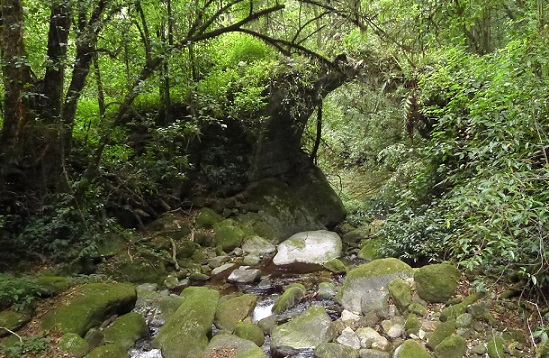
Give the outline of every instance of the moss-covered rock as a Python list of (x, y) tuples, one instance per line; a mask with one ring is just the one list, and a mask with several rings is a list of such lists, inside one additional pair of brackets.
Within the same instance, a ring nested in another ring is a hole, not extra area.
[(178, 240), (182, 239), (189, 235), (191, 231), (190, 225), (188, 221), (181, 213), (173, 212), (168, 212), (163, 214), (156, 220), (147, 226), (148, 231), (163, 235), (173, 239)]
[(372, 261), (377, 259), (381, 259), (382, 257), (378, 252), (378, 250), (381, 245), (380, 241), (376, 239), (371, 239), (367, 240), (364, 240), (361, 245), (361, 248), (358, 254), (358, 257), (366, 261)]
[(239, 322), (236, 326), (234, 332), (235, 335), (241, 338), (246, 339), (254, 343), (261, 348), (265, 340), (265, 336), (262, 328), (255, 324), (247, 322)]
[(178, 259), (182, 259), (191, 258), (196, 251), (200, 250), (201, 246), (197, 243), (189, 240), (183, 240), (178, 243), (178, 245), (176, 255)]
[(394, 358), (431, 358), (431, 355), (425, 350), (424, 350), (420, 344), (412, 340), (407, 340), (399, 346), (395, 351)]
[(257, 302), (257, 296), (249, 294), (244, 294), (244, 295), (229, 299), (218, 304), (215, 316), (215, 323), (218, 328), (228, 331), (232, 333), (238, 322), (243, 321), (253, 310)]
[(100, 346), (92, 350), (89, 354), (84, 357), (86, 358), (128, 358), (129, 354), (126, 348), (120, 345), (114, 344), (108, 344), (106, 345)]
[[(206, 358), (213, 358), (229, 356), (232, 358), (265, 358), (262, 349), (250, 341), (230, 334), (219, 334), (214, 336), (201, 357)], [(222, 353), (229, 354), (231, 355), (225, 355)]]
[(101, 257), (106, 258), (111, 257), (123, 251), (127, 248), (128, 244), (124, 237), (111, 235), (111, 236), (104, 237), (100, 238), (97, 242), (97, 254)]
[(161, 349), (162, 353), (165, 358), (192, 358), (201, 357), (208, 343), (208, 335), (211, 330), (219, 298), (219, 294), (217, 291), (203, 287), (187, 287), (182, 293), (183, 302), (178, 309), (166, 322), (153, 342), (153, 347)]
[(222, 217), (210, 208), (203, 208), (198, 214), (196, 218), (196, 224), (199, 228), (212, 229), (215, 225), (223, 220), (223, 217)]
[(156, 283), (161, 284), (168, 273), (164, 263), (162, 260), (154, 259), (149, 259), (142, 257), (135, 257), (131, 258), (127, 255), (123, 255), (116, 260), (112, 265), (105, 267), (105, 273), (120, 281), (123, 281), (135, 283)]
[(83, 338), (77, 334), (73, 333), (68, 333), (63, 335), (58, 342), (57, 347), (64, 353), (73, 357), (80, 358), (85, 356), (90, 350), (88, 342)]
[(290, 321), (277, 327), (272, 331), (271, 340), (271, 349), (275, 349), (278, 347), (288, 347), (296, 349), (313, 348), (323, 343), (326, 343), (335, 338), (336, 332), (333, 326), (330, 318), (323, 307), (317, 305), (313, 305), (302, 313), (295, 317)]
[(455, 293), (462, 273), (455, 267), (449, 264), (434, 264), (432, 265), (425, 266), (416, 271), (414, 278), (416, 285), (417, 292), (420, 298), (428, 302), (438, 303), (436, 302), (445, 303)]
[(235, 220), (231, 219), (226, 219), (214, 225), (215, 232), (214, 241), (214, 246), (220, 245), (224, 251), (228, 252), (241, 245), (243, 240), (246, 236), (245, 232), (238, 224)]
[(438, 325), (435, 330), (429, 338), (427, 344), (431, 349), (435, 349), (439, 344), (447, 338), (454, 334), (456, 330), (456, 325), (455, 320), (449, 320), (451, 321), (444, 322)]
[(492, 358), (496, 358), (505, 357), (506, 355), (505, 351), (504, 350), (504, 342), (502, 338), (500, 337), (495, 337), (489, 341), (487, 345), (487, 352), (489, 357)]
[(405, 281), (399, 278), (398, 278), (390, 282), (388, 288), (391, 296), (395, 304), (400, 312), (404, 314), (407, 310), (408, 306), (412, 303), (411, 289), (411, 285)]
[(16, 331), (31, 320), (32, 316), (31, 316), (30, 312), (25, 311), (19, 312), (11, 310), (0, 311), (0, 337), (7, 336), (9, 332), (2, 328), (6, 328), (12, 331)]
[(413, 313), (409, 313), (406, 319), (405, 325), (406, 333), (407, 335), (412, 334), (416, 334), (419, 332), (420, 326), (419, 320), (417, 315)]
[(40, 293), (44, 296), (53, 296), (61, 293), (68, 289), (71, 285), (70, 279), (66, 277), (54, 276), (40, 276), (33, 280), (36, 285), (38, 285)]
[(57, 330), (63, 333), (75, 333), (82, 336), (92, 327), (97, 326), (107, 318), (115, 314), (123, 314), (129, 312), (134, 307), (137, 297), (136, 291), (134, 285), (124, 284), (92, 283), (76, 287), (67, 298), (65, 302), (59, 305), (44, 315), (42, 319), (41, 328), (45, 330)]
[(425, 317), (428, 313), (427, 309), (422, 305), (416, 302), (412, 302), (407, 308), (408, 312), (411, 313), (418, 315), (418, 316)]
[(386, 303), (389, 283), (398, 277), (404, 279), (412, 277), (413, 271), (411, 267), (405, 263), (397, 259), (391, 258), (376, 260), (358, 267), (348, 272), (343, 285), (342, 295), (342, 303), (345, 309), (355, 312), (364, 312), (375, 311)]
[(474, 303), (480, 298), (480, 294), (472, 294), (464, 299), (463, 301), (457, 304), (444, 308), (441, 313), (440, 320), (444, 322), (450, 319), (455, 319), (462, 314), (466, 312), (467, 308)]
[(323, 265), (325, 269), (332, 272), (336, 274), (343, 274), (347, 272), (347, 268), (343, 262), (338, 259), (334, 259), (327, 262)]
[(104, 340), (109, 343), (115, 343), (128, 349), (133, 346), (135, 342), (141, 338), (146, 337), (149, 333), (145, 319), (138, 312), (131, 312), (119, 317), (108, 327), (104, 330)]
[(359, 358), (359, 351), (351, 347), (336, 343), (322, 343), (315, 348), (314, 354), (316, 358), (343, 358), (341, 357), (350, 358)]
[(278, 299), (275, 303), (271, 311), (276, 314), (279, 314), (296, 305), (302, 300), (306, 292), (306, 288), (302, 284), (294, 283), (287, 286), (285, 291)]
[(462, 358), (466, 355), (467, 347), (465, 339), (458, 335), (454, 335), (447, 338), (437, 345), (434, 351), (437, 358)]

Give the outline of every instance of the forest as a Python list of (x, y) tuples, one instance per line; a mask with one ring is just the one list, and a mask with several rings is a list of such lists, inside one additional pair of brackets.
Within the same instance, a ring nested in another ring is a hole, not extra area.
[[(228, 252), (235, 248), (215, 240), (222, 227), (205, 225), (203, 232), (194, 227), (205, 208), (231, 222), (229, 231), (247, 233), (247, 222), (254, 233), (276, 243), (300, 231), (321, 227), (340, 233), (351, 254), (370, 250), (374, 258), (396, 258), (415, 268), (437, 263), (449, 263), (478, 278), (471, 285), (509, 288), (513, 295), (536, 303), (538, 317), (529, 334), (533, 346), (548, 344), (549, 224), (549, 4), (544, 0), (418, 0), (2, 0), (0, 6), (1, 95), (0, 120), (0, 309), (32, 307), (42, 295), (31, 277), (47, 273), (74, 278), (76, 283), (112, 276), (126, 261), (104, 251), (120, 244), (132, 263), (136, 257), (169, 262), (162, 274), (184, 270), (178, 255), (192, 244)], [(154, 224), (169, 216), (190, 225), (183, 237), (168, 236), (162, 253)], [(360, 230), (364, 235), (356, 242), (345, 242), (345, 233)], [(292, 196), (299, 197), (312, 217), (293, 207)], [(151, 258), (141, 252), (142, 245), (161, 252)], [(283, 209), (264, 198), (270, 194), (280, 199)]]

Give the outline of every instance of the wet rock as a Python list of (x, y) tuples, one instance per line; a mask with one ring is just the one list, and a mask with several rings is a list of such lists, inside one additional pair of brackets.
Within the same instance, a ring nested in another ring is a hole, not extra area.
[(247, 322), (239, 322), (236, 326), (234, 332), (235, 335), (241, 338), (246, 339), (254, 343), (260, 347), (264, 344), (265, 338), (264, 333), (262, 328), (255, 324)]
[(437, 358), (462, 358), (465, 356), (467, 349), (466, 342), (464, 338), (458, 335), (454, 335), (447, 338), (437, 345), (434, 351)]
[(359, 351), (349, 346), (344, 345), (336, 343), (323, 343), (316, 347), (314, 352), (315, 358), (343, 358), (341, 357), (350, 358), (359, 358)]
[(253, 310), (257, 302), (257, 297), (250, 294), (244, 294), (244, 295), (232, 298), (219, 303), (215, 315), (215, 323), (218, 328), (228, 331), (232, 333), (238, 323), (248, 317)]
[(260, 358), (265, 358), (262, 349), (252, 342), (234, 335), (228, 334), (218, 334), (212, 338), (205, 351), (200, 357), (207, 358), (211, 358), (223, 356), (222, 352), (231, 352), (231, 357)]
[(184, 300), (178, 309), (166, 322), (152, 343), (153, 348), (161, 348), (164, 358), (192, 358), (201, 356), (208, 343), (208, 337), (213, 323), (219, 296), (219, 292), (203, 287), (189, 287), (184, 290), (181, 295)]
[(278, 299), (273, 307), (272, 312), (276, 314), (279, 314), (298, 304), (302, 300), (305, 295), (306, 291), (305, 287), (302, 284), (296, 283), (287, 286), (284, 292)]
[(255, 282), (260, 280), (261, 275), (261, 271), (257, 269), (252, 269), (247, 266), (241, 266), (230, 274), (228, 278), (228, 282), (244, 284), (251, 283)]
[(420, 344), (412, 340), (407, 340), (396, 349), (394, 354), (394, 358), (431, 358), (430, 354), (422, 348)]
[(4, 327), (12, 331), (16, 331), (31, 320), (32, 316), (30, 312), (24, 311), (20, 312), (11, 310), (0, 311), (0, 337), (6, 336), (6, 335), (10, 334)]
[(104, 338), (106, 342), (113, 342), (128, 349), (134, 345), (136, 341), (149, 335), (149, 331), (144, 318), (138, 312), (131, 312), (119, 317), (108, 327), (104, 330)]
[(320, 282), (318, 286), (317, 294), (318, 298), (323, 299), (333, 299), (337, 292), (335, 285), (329, 282)]
[(75, 333), (82, 336), (92, 327), (99, 325), (107, 318), (115, 314), (123, 314), (129, 312), (134, 307), (137, 297), (136, 291), (133, 285), (123, 284), (91, 283), (75, 288), (72, 292), (67, 303), (58, 306), (44, 315), (42, 319), (41, 328), (46, 331), (55, 329), (63, 333)]
[(340, 336), (336, 338), (336, 342), (345, 346), (348, 346), (353, 348), (357, 350), (360, 349), (361, 345), (360, 341), (358, 337), (354, 331), (351, 328), (347, 327), (342, 332)]
[(277, 327), (272, 331), (271, 342), (271, 350), (275, 350), (279, 347), (288, 347), (296, 349), (310, 348), (314, 348), (322, 343), (326, 343), (332, 340), (335, 336), (335, 331), (332, 326), (332, 322), (330, 318), (323, 307), (317, 305), (313, 305), (299, 315), (294, 317), (290, 322), (281, 325)]
[(323, 230), (313, 231), (297, 233), (279, 245), (277, 253), (273, 259), (274, 265), (287, 265), (295, 263), (317, 264), (321, 265), (331, 260), (341, 256), (342, 244), (340, 237), (336, 233)]
[(352, 270), (347, 275), (343, 287), (343, 294), (342, 301), (343, 307), (349, 310), (357, 312), (364, 312), (380, 310), (387, 305), (388, 287), (389, 283), (396, 278), (411, 278), (414, 272), (410, 266), (399, 260), (391, 258), (372, 261), (372, 262), (362, 265)]
[(428, 302), (435, 303), (439, 302), (444, 303), (455, 293), (462, 273), (455, 267), (449, 264), (434, 264), (432, 265), (425, 266), (416, 271), (414, 278), (416, 285), (417, 294), (424, 300)]
[(90, 351), (90, 347), (87, 341), (83, 338), (77, 334), (73, 333), (67, 333), (61, 337), (57, 345), (58, 349), (62, 352), (73, 357), (79, 358), (83, 357)]
[(360, 341), (361, 347), (369, 349), (369, 348), (373, 348), (381, 350), (387, 350), (389, 346), (389, 341), (384, 337), (372, 328), (370, 327), (358, 328), (355, 333), (356, 333)]
[(245, 239), (242, 245), (242, 249), (244, 253), (253, 255), (262, 256), (276, 252), (276, 247), (272, 243), (265, 239), (261, 237), (257, 236), (253, 236)]

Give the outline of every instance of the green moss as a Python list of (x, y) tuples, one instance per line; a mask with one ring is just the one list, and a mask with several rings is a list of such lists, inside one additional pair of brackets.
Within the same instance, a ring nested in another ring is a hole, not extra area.
[(162, 261), (160, 260), (151, 260), (141, 257), (131, 258), (126, 255), (123, 256), (112, 266), (107, 267), (105, 273), (121, 281), (137, 283), (156, 283), (161, 284), (168, 273)]
[(390, 282), (388, 288), (390, 294), (398, 309), (401, 313), (405, 313), (408, 307), (412, 302), (411, 289), (411, 285), (402, 279), (398, 278)]
[(56, 295), (66, 290), (71, 286), (71, 282), (69, 278), (65, 277), (53, 276), (42, 276), (34, 279), (34, 281), (37, 285), (41, 294), (43, 295), (50, 296)]
[(215, 230), (214, 243), (216, 246), (219, 245), (226, 251), (228, 252), (241, 245), (242, 242), (246, 235), (245, 231), (232, 219), (226, 219), (216, 224), (214, 228)]
[(41, 328), (45, 330), (58, 330), (63, 333), (75, 333), (83, 336), (87, 330), (99, 324), (114, 314), (121, 314), (129, 312), (134, 306), (137, 298), (135, 289), (133, 285), (125, 284), (92, 283), (75, 288), (68, 298), (68, 302), (55, 308), (44, 315), (42, 321)]
[(413, 302), (407, 308), (408, 312), (411, 313), (415, 314), (422, 317), (425, 317), (428, 313), (427, 309), (419, 303)]
[(10, 333), (2, 328), (7, 328), (12, 331), (16, 331), (32, 319), (30, 312), (19, 312), (11, 310), (7, 310), (5, 311), (0, 311), (0, 327), (4, 327), (0, 328), (0, 337), (6, 336)]
[(77, 358), (84, 357), (90, 350), (90, 348), (87, 341), (78, 335), (74, 333), (67, 333), (61, 337), (57, 345), (60, 350), (64, 353)]
[(306, 292), (305, 287), (301, 284), (292, 284), (286, 288), (285, 292), (281, 295), (275, 303), (273, 307), (272, 312), (276, 314), (279, 314), (296, 305), (302, 300)]
[(342, 274), (347, 272), (347, 268), (343, 262), (341, 260), (337, 259), (332, 259), (323, 265), (325, 269), (334, 273), (338, 274)]
[(300, 237), (298, 238), (291, 238), (285, 241), (289, 246), (292, 246), (301, 250), (305, 249), (306, 248), (306, 244), (304, 238)]
[(406, 340), (402, 345), (398, 347), (397, 352), (398, 350), (398, 355), (394, 355), (397, 356), (400, 358), (431, 358), (430, 354), (422, 348), (420, 344), (412, 340)]
[(474, 303), (480, 298), (480, 294), (472, 294), (464, 299), (461, 303), (457, 304), (444, 308), (441, 313), (440, 320), (444, 322), (450, 319), (455, 319), (462, 314), (466, 312), (467, 307)]
[(205, 352), (201, 357), (208, 358), (218, 357), (219, 355), (215, 353), (224, 349), (233, 351), (231, 358), (265, 358), (262, 349), (252, 342), (234, 335), (226, 334), (219, 334), (213, 337)]
[(407, 316), (406, 320), (405, 327), (407, 335), (412, 334), (416, 334), (419, 332), (420, 326), (419, 320), (417, 315), (412, 313), (411, 313)]
[(403, 273), (412, 276), (413, 275), (413, 271), (411, 267), (405, 263), (397, 259), (393, 258), (388, 258), (382, 259), (375, 260), (371, 262), (360, 266), (350, 271), (347, 276), (345, 281), (347, 282), (353, 279), (358, 278), (366, 278), (383, 276), (402, 272)]
[(218, 304), (215, 316), (215, 322), (218, 328), (228, 331), (232, 333), (238, 322), (244, 320), (254, 309), (258, 298), (254, 295), (246, 294), (241, 296), (229, 299)]
[(195, 252), (201, 248), (200, 245), (195, 242), (189, 240), (180, 241), (177, 249), (177, 258), (179, 259), (183, 259), (192, 257)]
[(84, 357), (86, 358), (128, 358), (129, 356), (127, 349), (125, 347), (115, 344), (108, 344), (106, 345), (100, 346), (92, 350), (89, 354)]
[(201, 228), (210, 229), (212, 229), (215, 225), (223, 220), (223, 218), (210, 208), (203, 208), (199, 213), (196, 218), (196, 225)]
[(240, 322), (235, 326), (234, 334), (239, 337), (250, 341), (254, 343), (260, 347), (264, 344), (265, 338), (263, 330), (258, 326), (256, 324), (244, 322)]
[(451, 320), (446, 322), (439, 324), (435, 330), (429, 338), (427, 344), (431, 349), (435, 349), (439, 344), (447, 338), (454, 334), (456, 329), (456, 325), (455, 320)]
[(455, 294), (461, 275), (460, 271), (455, 267), (449, 264), (435, 264), (431, 265), (425, 266), (416, 271), (414, 278), (416, 285), (418, 295), (425, 301), (429, 302), (438, 303), (436, 302), (445, 303), (453, 295)]
[(162, 349), (163, 356), (166, 358), (192, 358), (201, 356), (208, 343), (208, 337), (213, 323), (219, 296), (217, 291), (203, 287), (187, 287), (182, 293), (183, 302), (177, 310), (166, 322), (153, 342), (153, 347)]
[(149, 331), (144, 318), (138, 312), (131, 312), (119, 317), (106, 329), (105, 328), (104, 336), (105, 342), (114, 343), (124, 346), (127, 350), (134, 345), (137, 340), (148, 335)]
[(448, 338), (447, 338), (437, 345), (434, 351), (437, 358), (462, 358), (466, 355), (467, 348), (465, 339), (458, 335), (454, 335)]
[(364, 241), (358, 254), (358, 257), (362, 259), (367, 261), (371, 261), (382, 258), (382, 257), (378, 252), (378, 250), (381, 244), (379, 240), (373, 239), (369, 239), (371, 240), (366, 240)]

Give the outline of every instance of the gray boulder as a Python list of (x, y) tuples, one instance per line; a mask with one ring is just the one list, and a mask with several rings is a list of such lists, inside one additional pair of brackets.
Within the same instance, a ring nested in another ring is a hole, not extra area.
[(348, 358), (359, 358), (359, 351), (351, 347), (336, 343), (325, 343), (318, 345), (314, 352), (316, 358), (339, 358), (343, 357)]
[(247, 254), (251, 254), (255, 255), (260, 256), (276, 252), (276, 247), (272, 243), (265, 239), (261, 237), (257, 236), (253, 236), (248, 238), (244, 240), (242, 247), (243, 252)]
[(260, 280), (261, 275), (261, 271), (257, 269), (252, 269), (248, 266), (241, 266), (230, 274), (227, 280), (233, 283), (239, 283), (243, 284), (256, 282)]
[(397, 278), (401, 278), (405, 279), (413, 276), (413, 271), (411, 267), (405, 263), (397, 259), (391, 258), (375, 260), (367, 264), (362, 265), (350, 271), (346, 277), (343, 287), (342, 296), (342, 304), (345, 309), (355, 312), (363, 312), (363, 313), (381, 310), (387, 305), (388, 287), (391, 281)]
[(318, 230), (298, 233), (292, 236), (278, 246), (278, 251), (273, 260), (274, 265), (285, 265), (295, 263), (317, 264), (321, 265), (329, 261), (341, 256), (342, 246), (341, 239), (337, 233), (324, 230)]

